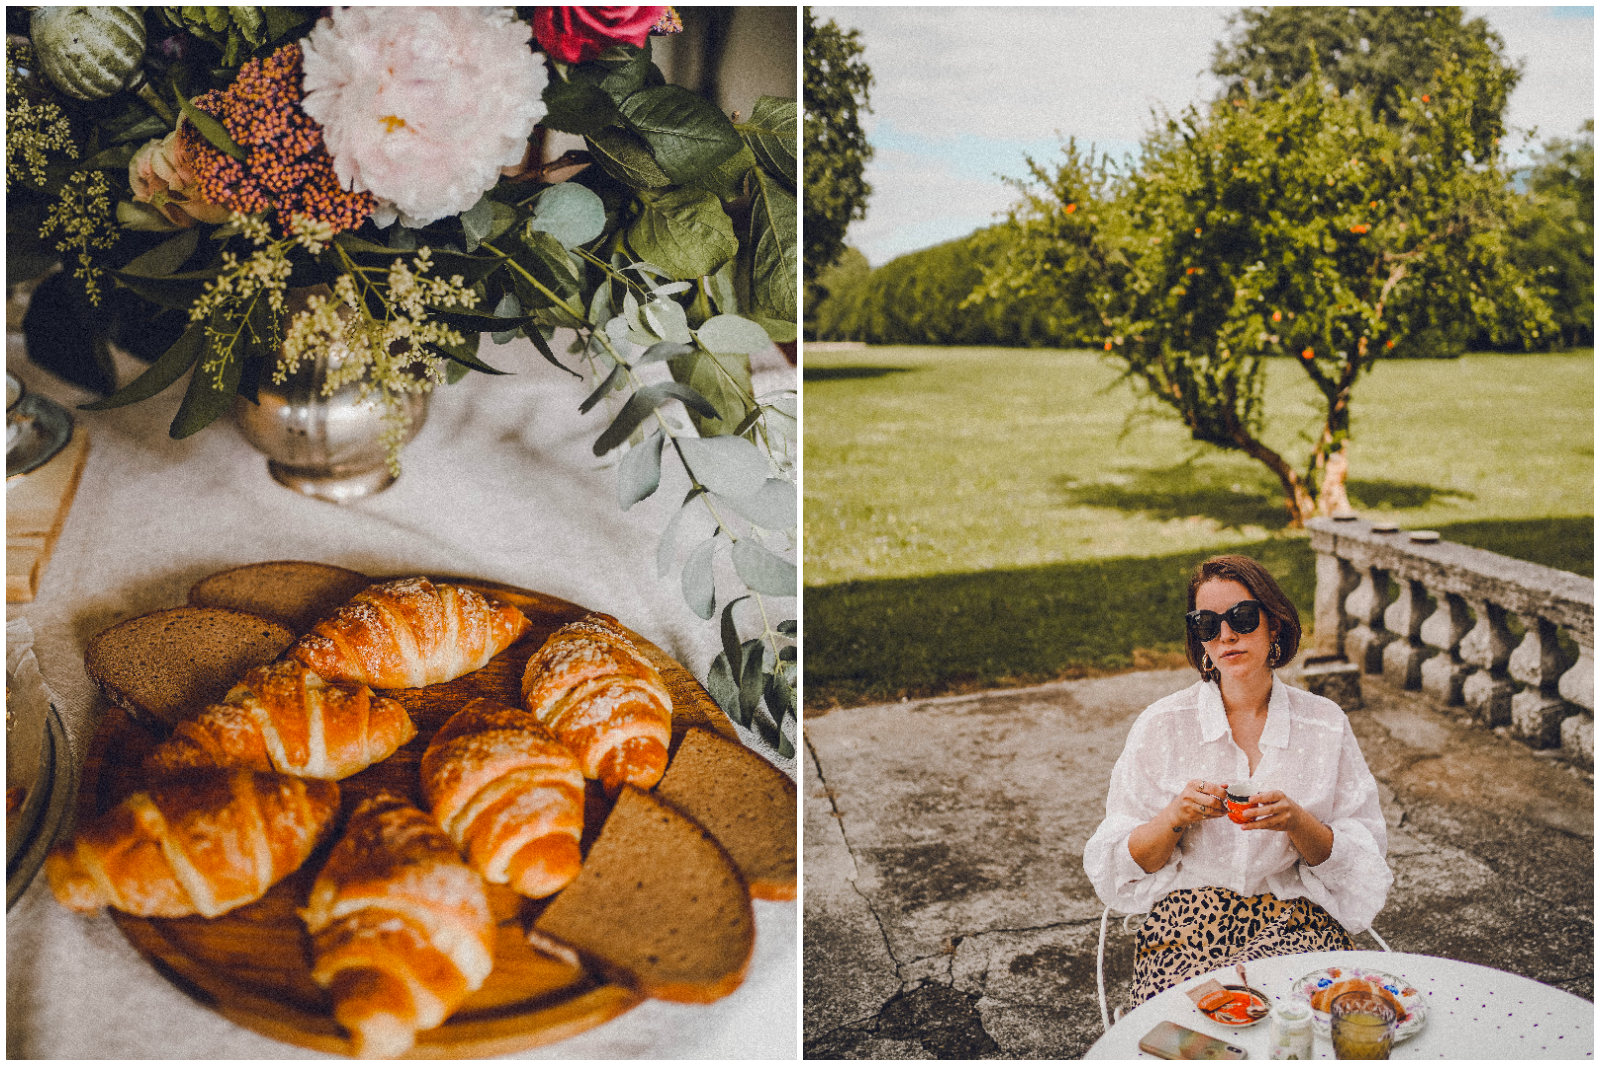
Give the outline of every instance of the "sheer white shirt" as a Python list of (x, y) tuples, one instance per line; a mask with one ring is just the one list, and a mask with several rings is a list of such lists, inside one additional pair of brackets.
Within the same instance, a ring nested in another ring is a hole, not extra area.
[[(1119, 912), (1145, 913), (1163, 896), (1179, 888), (1223, 887), (1248, 897), (1269, 891), (1281, 900), (1304, 896), (1325, 907), (1351, 934), (1366, 930), (1385, 902), (1393, 877), (1386, 860), (1387, 836), (1376, 785), (1343, 710), (1332, 701), (1274, 679), (1260, 743), (1261, 758), (1253, 776), (1245, 753), (1233, 740), (1218, 684), (1203, 681), (1150, 705), (1135, 721), (1111, 777), (1105, 818), (1085, 847), (1084, 868), (1102, 901)], [(1185, 830), (1165, 866), (1149, 874), (1133, 859), (1128, 843), (1133, 830), (1156, 816), (1192, 779), (1221, 784), (1242, 783), (1253, 777), (1257, 792), (1279, 789), (1333, 830), (1332, 852), (1315, 867), (1303, 861), (1284, 831), (1244, 830), (1226, 818), (1207, 819)]]

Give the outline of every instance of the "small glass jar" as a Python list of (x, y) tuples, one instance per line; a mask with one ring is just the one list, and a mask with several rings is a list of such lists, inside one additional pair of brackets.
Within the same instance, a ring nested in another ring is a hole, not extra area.
[(1274, 1060), (1310, 1060), (1313, 1056), (1313, 1037), (1312, 1016), (1308, 1005), (1296, 1000), (1278, 1004), (1271, 1013), (1269, 1029), (1270, 1058)]

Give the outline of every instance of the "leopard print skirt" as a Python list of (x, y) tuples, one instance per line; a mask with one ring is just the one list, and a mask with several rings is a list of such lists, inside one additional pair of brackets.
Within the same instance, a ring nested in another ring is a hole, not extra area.
[(1270, 893), (1245, 897), (1223, 887), (1176, 889), (1156, 903), (1137, 932), (1131, 1001), (1134, 1006), (1184, 981), (1219, 968), (1254, 959), (1312, 951), (1355, 950), (1354, 942), (1344, 928), (1320, 905), (1304, 897), (1280, 900)]

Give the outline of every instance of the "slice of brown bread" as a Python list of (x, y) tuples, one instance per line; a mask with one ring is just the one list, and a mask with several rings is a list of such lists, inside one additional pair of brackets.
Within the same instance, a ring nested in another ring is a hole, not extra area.
[(372, 582), (369, 576), (345, 568), (319, 563), (296, 561), (275, 561), (247, 565), (214, 574), (196, 583), (189, 591), (188, 602), (194, 606), (218, 607), (245, 611), (275, 620), (299, 633), (305, 632)]
[(710, 1002), (732, 993), (743, 980), (754, 946), (754, 916), (746, 888), (732, 860), (710, 834), (690, 818), (647, 793), (625, 786), (575, 880), (560, 892), (535, 922), (529, 938), (536, 946), (575, 949), (581, 958), (612, 978), (630, 983), (648, 996), (681, 1002)]
[(747, 747), (700, 729), (688, 730), (655, 792), (705, 827), (733, 858), (755, 899), (793, 900), (797, 891), (797, 793), (795, 784), (787, 775)]
[(206, 704), (220, 701), (247, 669), (276, 660), (296, 637), (290, 628), (269, 619), (236, 610), (187, 606), (153, 612), (115, 624), (90, 640), (85, 653), (85, 670), (111, 701), (136, 716), (170, 725), (201, 710)]

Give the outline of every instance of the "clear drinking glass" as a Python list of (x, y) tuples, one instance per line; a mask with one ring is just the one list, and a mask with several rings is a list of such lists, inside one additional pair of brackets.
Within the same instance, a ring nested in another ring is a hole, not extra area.
[(1389, 1059), (1397, 1022), (1396, 1011), (1382, 998), (1368, 991), (1351, 991), (1336, 997), (1330, 1005), (1332, 1043), (1336, 1059)]

